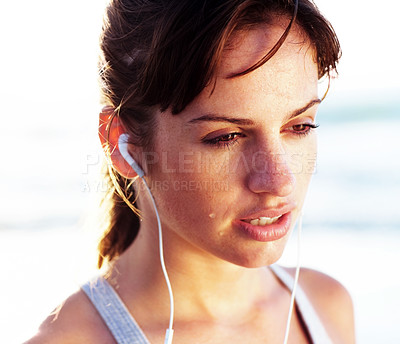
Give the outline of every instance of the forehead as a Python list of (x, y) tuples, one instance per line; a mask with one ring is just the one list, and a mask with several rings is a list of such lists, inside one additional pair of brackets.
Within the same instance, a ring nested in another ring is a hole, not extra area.
[[(271, 50), (281, 37), (289, 24), (289, 20), (284, 18), (276, 19), (270, 24), (261, 24), (248, 30), (242, 30), (234, 33), (226, 45), (217, 72), (217, 77), (228, 78), (233, 75), (240, 73), (251, 67), (259, 61)], [(308, 53), (314, 56), (316, 52), (307, 36), (304, 32), (298, 25), (294, 25), (291, 29), (288, 36), (278, 50), (267, 63), (275, 63), (283, 58), (294, 57), (301, 59)]]
[[(204, 107), (211, 107), (215, 109), (224, 108), (236, 108), (238, 112), (252, 112), (261, 108), (269, 110), (273, 106), (275, 112), (289, 111), (289, 109), (303, 106), (313, 98), (317, 97), (318, 73), (317, 65), (315, 61), (315, 50), (306, 36), (298, 27), (294, 26), (283, 44), (273, 57), (260, 67), (245, 75), (231, 78), (231, 76), (246, 70), (263, 58), (279, 39), (285, 30), (287, 23), (278, 22), (273, 25), (261, 25), (254, 29), (235, 33), (231, 39), (224, 52), (216, 73), (216, 84), (212, 83), (204, 89), (196, 99), (188, 106), (188, 110), (197, 110), (204, 111)], [(258, 109), (252, 109), (256, 105)]]

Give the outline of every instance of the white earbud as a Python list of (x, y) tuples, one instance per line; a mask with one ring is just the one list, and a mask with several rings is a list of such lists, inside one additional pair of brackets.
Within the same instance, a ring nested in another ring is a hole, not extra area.
[(128, 150), (128, 140), (129, 136), (125, 133), (126, 134), (121, 134), (119, 138), (118, 143), (119, 150), (122, 156), (138, 175), (142, 179), (144, 175), (144, 172), (139, 165), (132, 157), (129, 153)]

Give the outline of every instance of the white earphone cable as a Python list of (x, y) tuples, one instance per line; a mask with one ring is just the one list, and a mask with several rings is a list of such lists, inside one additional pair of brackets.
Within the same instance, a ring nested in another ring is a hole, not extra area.
[(286, 327), (284, 340), (283, 344), (287, 344), (289, 335), (291, 321), (295, 300), (295, 298), (298, 281), (300, 269), (300, 261), (301, 249), (300, 251), (301, 243), (302, 219), (302, 213), (300, 213), (300, 214), (297, 231), (297, 262), (295, 275), (293, 287), (292, 291), (288, 316)]
[(144, 177), (142, 179), (147, 189), (153, 204), (157, 220), (158, 225), (159, 243), (159, 247), (160, 261), (165, 280), (167, 285), (170, 301), (170, 313), (169, 326), (167, 330), (166, 329), (166, 334), (164, 344), (172, 344), (173, 332), (174, 302), (173, 293), (168, 274), (166, 268), (164, 260), (163, 246), (162, 231), (161, 223), (159, 215), (154, 198), (153, 197), (149, 187)]

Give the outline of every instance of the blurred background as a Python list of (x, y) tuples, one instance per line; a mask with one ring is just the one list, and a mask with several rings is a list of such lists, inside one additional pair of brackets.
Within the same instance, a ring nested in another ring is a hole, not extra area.
[[(39, 324), (50, 311), (96, 271), (96, 238), (100, 233), (91, 217), (104, 191), (99, 173), (101, 154), (97, 138), (97, 115), (99, 110), (96, 59), (98, 54), (98, 39), (105, 0), (56, 2), (48, 0), (34, 1), (21, 0), (0, 2), (1, 80), (0, 84), (1, 120), (0, 146), (2, 159), (0, 185), (0, 343), (20, 343), (33, 334)], [(398, 20), (399, 3), (395, 0), (351, 2), (343, 0), (316, 0), (317, 5), (335, 26), (344, 54), (339, 66), (339, 76), (319, 111), (319, 159), (305, 209), (301, 252), (303, 265), (324, 271), (338, 279), (348, 288), (354, 300), (358, 343), (400, 343), (400, 278), (398, 272), (400, 257), (400, 164), (399, 159), (400, 137), (400, 56)], [(281, 260), (282, 264), (295, 265), (296, 245), (294, 236)]]

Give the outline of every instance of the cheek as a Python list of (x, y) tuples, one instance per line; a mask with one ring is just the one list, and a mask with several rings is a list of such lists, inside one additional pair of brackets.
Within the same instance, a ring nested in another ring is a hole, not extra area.
[(212, 156), (180, 152), (180, 153), (172, 155), (168, 161), (160, 161), (154, 169), (151, 178), (151, 185), (157, 183), (163, 187), (159, 188), (154, 188), (153, 193), (159, 205), (161, 217), (172, 226), (178, 225), (181, 227), (191, 228), (196, 227), (206, 227), (214, 222), (216, 213), (225, 213), (229, 207), (225, 200), (229, 199), (230, 189), (230, 184), (226, 177), (226, 166), (218, 160), (218, 165)]

